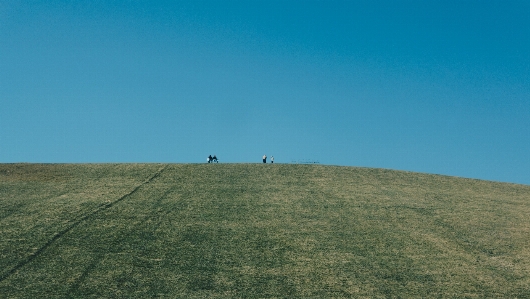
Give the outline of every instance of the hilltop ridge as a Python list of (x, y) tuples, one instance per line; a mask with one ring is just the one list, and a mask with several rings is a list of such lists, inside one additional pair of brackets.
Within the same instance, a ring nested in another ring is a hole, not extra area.
[(530, 186), (381, 169), (318, 165), (275, 164), (0, 164), (0, 293), (12, 298), (45, 297), (237, 297), (254, 298), (273, 297), (296, 298), (319, 297), (500, 297), (523, 298), (530, 293), (530, 246), (528, 242), (530, 202)]

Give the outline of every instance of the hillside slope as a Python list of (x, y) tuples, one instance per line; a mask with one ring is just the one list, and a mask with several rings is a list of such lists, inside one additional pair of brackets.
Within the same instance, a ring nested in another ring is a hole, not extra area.
[(530, 186), (519, 185), (378, 169), (313, 165), (227, 164), (0, 164), (0, 298), (144, 298), (148, 297), (171, 298), (332, 298), (497, 297), (526, 298), (530, 293)]

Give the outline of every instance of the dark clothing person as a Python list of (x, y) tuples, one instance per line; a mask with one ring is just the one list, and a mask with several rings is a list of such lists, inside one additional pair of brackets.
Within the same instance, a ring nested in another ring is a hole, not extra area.
[(266, 160), (267, 156), (265, 155), (263, 155), (263, 163), (266, 163)]

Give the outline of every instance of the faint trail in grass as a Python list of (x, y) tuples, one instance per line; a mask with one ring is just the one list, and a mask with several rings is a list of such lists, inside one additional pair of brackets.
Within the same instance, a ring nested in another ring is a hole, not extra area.
[[(67, 294), (69, 298), (79, 296), (81, 296), (80, 288), (91, 273), (98, 265), (105, 256), (105, 253), (101, 254), (97, 254), (87, 266), (79, 277), (70, 287)], [(140, 226), (145, 225), (147, 219), (156, 217), (160, 219), (152, 229), (152, 232), (155, 232), (162, 222), (166, 215), (174, 211), (171, 210), (166, 210), (161, 214), (157, 212), (161, 211), (153, 208), (153, 212), (157, 215), (153, 215), (146, 217), (144, 221), (136, 225), (134, 229), (129, 233), (120, 235), (118, 244), (123, 242), (121, 241), (128, 239)], [(161, 196), (159, 196), (154, 207), (160, 206), (160, 201), (168, 196), (174, 190), (171, 188), (166, 190), (165, 190)]]
[(138, 191), (144, 185), (148, 184), (160, 175), (167, 167), (166, 164), (159, 169), (152, 175), (129, 192), (128, 193), (113, 201), (108, 202), (99, 206), (92, 211), (81, 216), (75, 220), (68, 226), (61, 231), (54, 234), (52, 238), (42, 246), (23, 260), (21, 261), (11, 269), (0, 276), (0, 283), (2, 282), (14, 274), (20, 269), (32, 261), (39, 256), (49, 247), (53, 244), (59, 239), (67, 233), (76, 227), (81, 223), (91, 217), (99, 213), (104, 210), (111, 208), (111, 207), (129, 197)]
[(104, 255), (104, 254), (99, 253), (96, 257), (95, 256), (84, 270), (80, 276), (75, 282), (69, 289), (68, 296), (71, 297), (74, 291), (77, 292), (82, 284), (88, 276), (90, 272), (94, 270), (101, 261)]

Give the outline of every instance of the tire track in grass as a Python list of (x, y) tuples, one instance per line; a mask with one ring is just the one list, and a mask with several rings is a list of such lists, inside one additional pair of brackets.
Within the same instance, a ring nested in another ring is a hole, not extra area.
[(12, 269), (0, 275), (0, 283), (2, 282), (14, 274), (20, 269), (32, 261), (39, 256), (48, 248), (52, 245), (59, 239), (67, 233), (76, 227), (81, 223), (91, 217), (105, 210), (110, 208), (116, 204), (124, 200), (135, 193), (143, 186), (149, 183), (159, 176), (167, 168), (166, 164), (159, 169), (152, 175), (133, 189), (128, 193), (122, 196), (116, 200), (103, 204), (99, 206), (91, 212), (85, 214), (81, 216), (74, 221), (68, 226), (61, 231), (54, 234), (52, 238), (42, 246), (23, 260), (18, 263)]
[[(79, 293), (80, 288), (92, 271), (97, 268), (98, 265), (105, 256), (105, 253), (99, 253), (88, 265), (79, 277), (69, 288), (67, 294), (69, 298), (79, 296), (83, 293)], [(161, 218), (166, 215), (172, 212), (172, 210), (168, 210), (163, 213), (162, 217), (158, 212), (153, 215), (146, 216), (144, 220), (140, 223), (136, 225), (134, 230), (131, 230), (135, 232), (139, 226), (145, 225), (146, 220), (156, 217)], [(166, 196), (175, 190), (173, 188), (169, 188), (163, 192), (161, 196), (159, 196), (157, 202), (159, 202), (163, 199), (168, 197)], [(122, 241), (127, 239), (133, 234), (130, 232), (125, 235), (120, 235), (118, 243), (122, 243)], [(162, 219), (160, 219), (153, 228), (152, 231), (156, 231), (161, 224)], [(160, 205), (158, 203), (154, 206)]]

